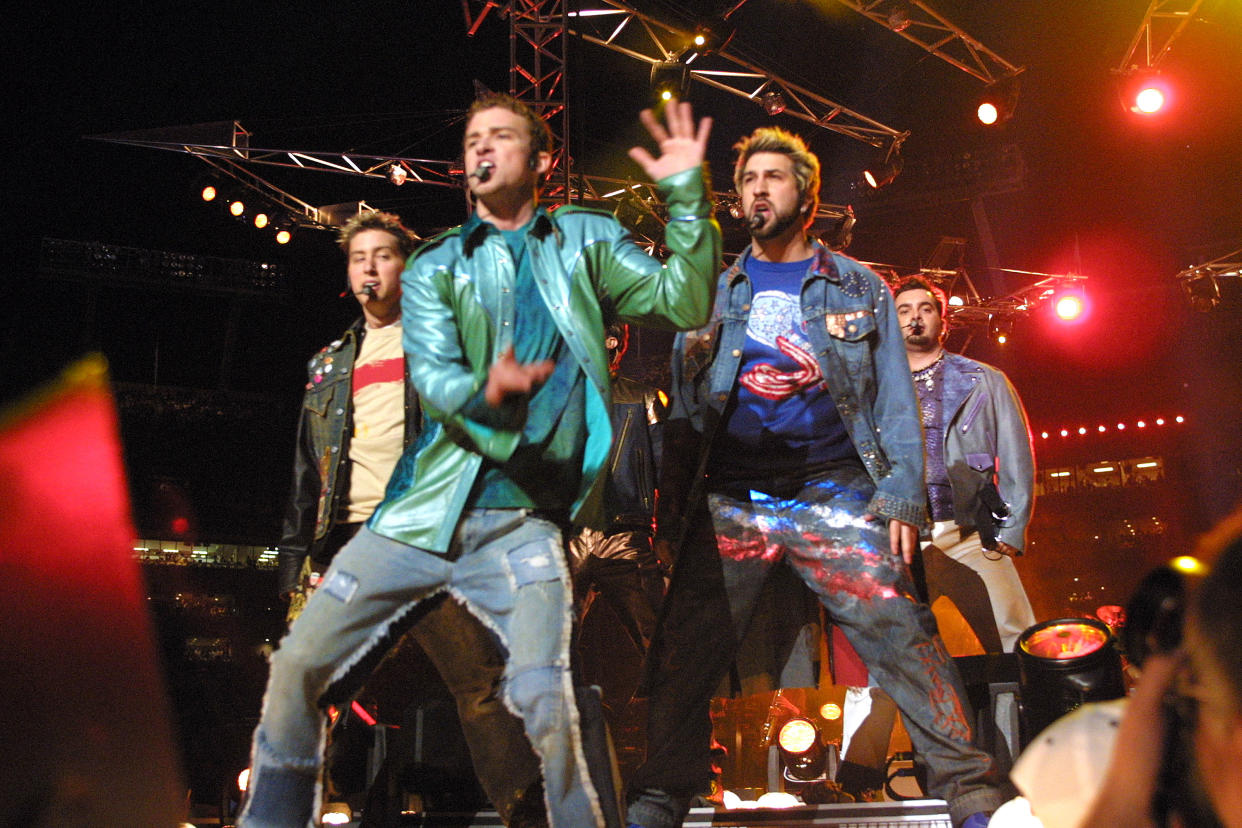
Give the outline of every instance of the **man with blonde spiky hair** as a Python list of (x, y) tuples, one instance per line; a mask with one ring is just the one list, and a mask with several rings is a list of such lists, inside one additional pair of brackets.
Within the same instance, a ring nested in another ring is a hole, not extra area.
[(915, 748), (929, 769), (929, 794), (947, 800), (955, 826), (981, 826), (1002, 800), (992, 759), (973, 746), (963, 684), (938, 635), (930, 609), (917, 600), (909, 566), (917, 552), (918, 529), (927, 523), (921, 429), (892, 296), (874, 272), (808, 237), (818, 199), (819, 163), (800, 137), (776, 128), (762, 128), (738, 142), (734, 179), (752, 244), (718, 280), (714, 312), (706, 328), (677, 336), (672, 363), (673, 405), (666, 425), (656, 542), (675, 548), (672, 579), (650, 657), (648, 759), (630, 781), (629, 823), (646, 828), (676, 828), (711, 775), (709, 700), (724, 676), (755, 666), (732, 661), (751, 626), (778, 638), (758, 672), (779, 674), (767, 688), (815, 683), (810, 671), (792, 672), (784, 657), (802, 650), (794, 602), (780, 602), (780, 617), (752, 625), (764, 589), (798, 579), (812, 592), (901, 710)]

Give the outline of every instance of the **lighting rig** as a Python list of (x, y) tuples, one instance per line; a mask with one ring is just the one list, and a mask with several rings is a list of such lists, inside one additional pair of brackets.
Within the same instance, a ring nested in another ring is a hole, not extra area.
[[(592, 7), (569, 13), (570, 33), (583, 40), (656, 67), (677, 63), (684, 67), (688, 79), (751, 101), (773, 115), (782, 113), (877, 147), (885, 147), (905, 139), (910, 133), (892, 128), (813, 91), (792, 83), (728, 50), (728, 20), (722, 20), (696, 30), (677, 27), (646, 14), (619, 0), (596, 0)], [(714, 34), (702, 43), (696, 44), (704, 29)], [(739, 4), (729, 11), (730, 15), (743, 5)]]
[(1119, 66), (1113, 70), (1119, 80), (1119, 91), (1123, 108), (1133, 113), (1150, 116), (1162, 111), (1170, 95), (1170, 87), (1161, 75), (1160, 66), (1169, 55), (1171, 46), (1193, 20), (1204, 0), (1152, 0)]
[(1221, 284), (1226, 280), (1242, 281), (1242, 248), (1217, 259), (1183, 270), (1175, 276), (1192, 307), (1197, 311), (1206, 312), (1218, 306), (1222, 300)]
[(978, 98), (977, 116), (982, 124), (990, 126), (1004, 124), (1015, 112), (1018, 94), (1018, 77), (1025, 69), (1011, 63), (985, 46), (922, 0), (836, 0), (842, 4), (886, 28), (934, 56), (983, 82), (987, 88)]
[[(1070, 323), (1080, 317), (1085, 299), (1084, 287), (1088, 277), (1075, 274), (1048, 274), (1013, 270), (1009, 272), (1041, 277), (1036, 281), (1005, 295), (986, 299), (981, 296), (964, 268), (948, 269), (937, 267), (923, 267), (914, 272), (898, 273), (899, 269), (885, 264), (867, 263), (887, 280), (892, 288), (907, 276), (916, 276), (940, 288), (948, 297), (949, 306), (945, 314), (951, 332), (965, 332), (966, 338), (958, 350), (963, 352), (978, 333), (982, 332), (1000, 344), (1005, 344), (1013, 332), (1016, 322), (1051, 304), (1061, 320)], [(1063, 316), (1057, 306), (1062, 300), (1079, 303), (1078, 314)]]
[[(727, 19), (747, 2), (742, 0), (719, 19), (684, 28), (664, 23), (618, 0), (597, 0), (589, 7), (569, 12), (567, 0), (479, 0), (462, 2), (468, 31), (472, 36), (494, 9), (509, 21), (511, 46), (510, 93), (532, 106), (552, 127), (557, 153), (544, 195), (548, 202), (575, 202), (609, 206), (634, 194), (655, 213), (660, 205), (652, 186), (614, 178), (579, 174), (569, 169), (565, 90), (565, 41), (568, 34), (666, 70), (675, 62), (679, 76), (754, 101), (771, 115), (785, 114), (869, 144), (884, 152), (887, 170), (900, 167), (900, 145), (910, 133), (894, 129), (813, 91), (790, 82), (727, 50), (734, 31)], [(329, 228), (348, 211), (315, 207), (288, 194), (246, 169), (254, 164), (386, 179), (397, 187), (408, 183), (461, 188), (460, 162), (408, 157), (252, 147), (252, 135), (236, 121), (193, 126), (92, 136), (98, 140), (192, 154), (257, 193), (286, 208), (301, 226)], [(886, 25), (942, 59), (982, 80), (992, 81), (1019, 70), (991, 52), (919, 0), (885, 12)], [(818, 219), (849, 231), (854, 219), (847, 206), (821, 205)], [(894, 3), (842, 3), (869, 16)], [(730, 194), (715, 194), (717, 204), (726, 204)]]

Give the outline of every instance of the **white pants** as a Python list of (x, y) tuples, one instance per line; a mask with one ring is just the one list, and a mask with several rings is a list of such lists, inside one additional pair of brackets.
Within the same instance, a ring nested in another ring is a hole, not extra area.
[(999, 553), (983, 550), (978, 532), (973, 532), (965, 539), (961, 539), (961, 530), (954, 521), (939, 521), (933, 525), (931, 544), (923, 549), (930, 604), (943, 595), (952, 600), (974, 632), (986, 652), (1012, 652), (1018, 636), (1035, 623), (1034, 614), (1012, 559)]

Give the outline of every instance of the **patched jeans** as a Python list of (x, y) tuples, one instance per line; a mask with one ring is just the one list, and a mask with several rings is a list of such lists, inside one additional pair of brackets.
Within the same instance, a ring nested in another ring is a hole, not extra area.
[(711, 493), (693, 535), (681, 550), (653, 648), (647, 760), (631, 779), (628, 821), (651, 828), (680, 826), (692, 795), (704, 789), (709, 779), (710, 698), (730, 666), (753, 615), (762, 588), (773, 567), (787, 564), (812, 591), (901, 711), (913, 745), (929, 767), (929, 794), (948, 801), (955, 825), (973, 812), (995, 810), (1005, 798), (995, 786), (1000, 781), (990, 756), (971, 745), (971, 716), (959, 673), (943, 648), (931, 610), (917, 600), (907, 565), (889, 552), (888, 528), (883, 520), (867, 521), (863, 516), (875, 488), (865, 471), (849, 469), (796, 486), (779, 497), (752, 490), (747, 497)]
[(320, 704), (326, 690), (346, 677), (377, 646), (388, 643), (390, 632), (424, 599), (447, 590), (497, 635), (507, 655), (503, 691), (505, 704), (519, 716), (542, 767), (550, 824), (556, 828), (603, 826), (603, 817), (583, 752), (569, 656), (572, 627), (571, 590), (559, 526), (522, 509), (480, 509), (463, 512), (448, 556), (440, 556), (386, 538), (364, 529), (336, 555), (322, 582), (273, 655), (268, 685), (252, 749), (250, 790), (239, 824), (245, 828), (301, 828), (317, 825), (325, 720)]

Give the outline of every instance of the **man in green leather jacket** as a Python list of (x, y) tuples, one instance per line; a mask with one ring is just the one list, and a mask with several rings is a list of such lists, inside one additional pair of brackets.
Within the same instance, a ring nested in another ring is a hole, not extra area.
[(669, 102), (666, 127), (645, 111), (642, 119), (661, 149), (658, 157), (639, 147), (630, 153), (667, 196), (669, 261), (662, 263), (643, 252), (609, 214), (571, 207), (551, 213), (536, 206), (537, 184), (552, 164), (546, 127), (527, 107), (507, 96), (488, 96), (475, 103), (468, 115), (464, 148), (465, 172), (477, 211), (465, 224), (438, 237), (416, 254), (403, 275), (404, 347), (426, 419), (423, 433), (397, 464), (385, 496), (366, 527), (342, 549), (276, 653), (252, 756), (252, 789), (239, 824), (251, 828), (309, 825), (321, 761), (322, 697), (328, 688), (355, 679), (351, 671), (395, 632), (420, 602), (448, 591), (494, 632), (506, 655), (504, 701), (520, 716), (542, 766), (550, 824), (565, 828), (613, 824), (616, 816), (605, 778), (588, 767), (569, 657), (572, 626), (571, 588), (561, 533), (571, 523), (599, 527), (604, 468), (611, 444), (608, 361), (604, 346), (604, 324), (614, 318), (648, 326), (689, 330), (707, 321), (721, 246), (701, 169), (711, 122), (696, 123), (687, 103)]

